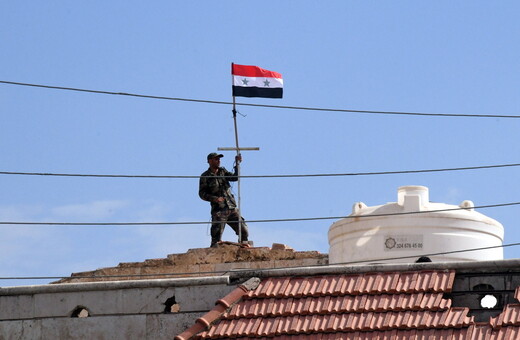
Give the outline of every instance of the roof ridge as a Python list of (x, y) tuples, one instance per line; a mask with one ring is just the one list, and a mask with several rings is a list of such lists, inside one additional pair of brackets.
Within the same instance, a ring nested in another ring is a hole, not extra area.
[(223, 298), (218, 300), (215, 307), (203, 316), (197, 319), (194, 325), (174, 338), (176, 340), (186, 340), (190, 339), (195, 335), (206, 329), (214, 322), (220, 318), (231, 306), (239, 301), (246, 294), (251, 290), (257, 288), (260, 282), (259, 278), (254, 277), (239, 285)]

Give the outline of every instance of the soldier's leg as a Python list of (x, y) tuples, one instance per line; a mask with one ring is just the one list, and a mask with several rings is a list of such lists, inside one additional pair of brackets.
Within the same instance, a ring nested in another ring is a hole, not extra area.
[(226, 222), (226, 216), (221, 213), (223, 212), (216, 212), (212, 214), (211, 239), (211, 247), (212, 247), (216, 246), (217, 242), (221, 241), (222, 235), (223, 234)]
[(228, 225), (234, 230), (237, 235), (239, 235), (239, 225), (238, 221), (239, 219), (240, 217), (241, 222), (241, 238), (238, 242), (248, 241), (248, 228), (242, 216), (241, 218), (235, 210), (228, 218)]

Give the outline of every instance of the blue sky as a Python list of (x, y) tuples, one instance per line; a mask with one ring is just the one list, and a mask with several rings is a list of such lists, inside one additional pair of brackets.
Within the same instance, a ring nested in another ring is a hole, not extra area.
[[(19, 1), (0, 3), (0, 40), (2, 44), (0, 80), (184, 98), (231, 101), (230, 62), (259, 66), (284, 74), (284, 98), (279, 100), (238, 98), (238, 102), (247, 103), (367, 110), (478, 114), (520, 115), (519, 92), (520, 29), (518, 1), (454, 1), (271, 1), (255, 2), (231, 1), (81, 2), (55, 1)], [(234, 146), (231, 106), (93, 94), (0, 84), (0, 106), (2, 111), (0, 171), (103, 174), (198, 175), (207, 168), (206, 155), (221, 146)], [(502, 118), (448, 118), (309, 111), (239, 106), (238, 125), (241, 145), (260, 147), (260, 151), (244, 152), (243, 175), (336, 173), (428, 169), (518, 163), (520, 120)], [(196, 179), (119, 179), (1, 175), (0, 220), (52, 222), (162, 222), (209, 221), (209, 204), (198, 199)], [(352, 177), (244, 179), (241, 186), (243, 215), (250, 220), (349, 215), (353, 202), (377, 205), (396, 200), (399, 185), (428, 185), (431, 201), (458, 204), (467, 199), (481, 205), (520, 201), (517, 167), (474, 171)], [(0, 277), (57, 276), (178, 253), (209, 245), (208, 225), (142, 226), (37, 226), (0, 225)], [(327, 231), (333, 220), (305, 222), (250, 223), (251, 237), (259, 247), (283, 242), (299, 250), (328, 251)], [(518, 206), (481, 210), (505, 226), (505, 243), (520, 242), (517, 226)], [(0, 286), (44, 283), (50, 280), (1, 280)], [(505, 258), (520, 258), (520, 247), (505, 248)], [(229, 169), (232, 165), (232, 154), (228, 152), (222, 162)], [(227, 229), (223, 239), (235, 240), (235, 236)]]

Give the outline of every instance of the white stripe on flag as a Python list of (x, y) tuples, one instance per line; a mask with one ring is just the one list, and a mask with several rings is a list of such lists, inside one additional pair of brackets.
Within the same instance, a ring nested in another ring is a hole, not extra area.
[(283, 78), (275, 78), (253, 77), (246, 77), (237, 75), (233, 75), (233, 86), (248, 87), (272, 88), (283, 88)]

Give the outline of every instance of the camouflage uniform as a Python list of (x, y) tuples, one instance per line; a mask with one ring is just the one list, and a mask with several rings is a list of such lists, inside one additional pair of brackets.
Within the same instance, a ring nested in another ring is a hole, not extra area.
[[(237, 205), (233, 195), (230, 189), (230, 181), (238, 181), (237, 171), (235, 167), (235, 173), (228, 172), (225, 168), (220, 167), (215, 175), (210, 169), (201, 174), (199, 185), (199, 195), (201, 199), (211, 202), (211, 214), (212, 218), (211, 237), (211, 247), (220, 241), (223, 233), (226, 223), (234, 230), (237, 235), (239, 234), (239, 216), (237, 210)], [(241, 238), (239, 242), (248, 241), (248, 228), (241, 216)], [(223, 197), (224, 201), (220, 203), (216, 202), (218, 197)]]

